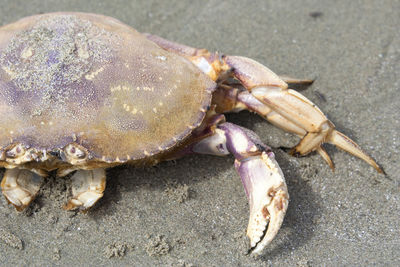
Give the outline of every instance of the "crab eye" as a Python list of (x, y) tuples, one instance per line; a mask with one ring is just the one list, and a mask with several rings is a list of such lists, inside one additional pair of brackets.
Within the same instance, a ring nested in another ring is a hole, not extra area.
[(11, 158), (17, 158), (25, 154), (26, 151), (23, 145), (21, 144), (17, 144), (12, 148), (5, 152), (6, 156), (6, 157)]
[(86, 153), (84, 148), (76, 144), (70, 144), (66, 146), (64, 150), (66, 155), (69, 157), (73, 159), (83, 159), (85, 158), (87, 153)]

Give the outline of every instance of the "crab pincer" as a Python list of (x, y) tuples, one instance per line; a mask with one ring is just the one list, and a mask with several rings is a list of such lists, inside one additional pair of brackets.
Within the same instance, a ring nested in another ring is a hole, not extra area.
[(195, 153), (204, 154), (221, 155), (232, 154), (235, 158), (235, 167), (240, 177), (249, 201), (250, 212), (249, 221), (247, 229), (247, 235), (250, 240), (251, 252), (254, 254), (260, 254), (266, 246), (273, 240), (281, 226), (288, 206), (289, 196), (283, 173), (275, 159), (274, 154), (268, 146), (266, 146), (254, 132), (231, 123), (226, 122), (218, 125), (214, 133), (210, 136), (195, 144), (191, 150)]
[(273, 240), (281, 226), (288, 206), (289, 196), (283, 173), (275, 159), (274, 154), (269, 147), (265, 146), (253, 132), (229, 123), (225, 123), (218, 127), (224, 130), (227, 140), (227, 148), (235, 156), (235, 168), (240, 176), (247, 196), (249, 201), (250, 214), (247, 232), (250, 242), (252, 253), (259, 253)]

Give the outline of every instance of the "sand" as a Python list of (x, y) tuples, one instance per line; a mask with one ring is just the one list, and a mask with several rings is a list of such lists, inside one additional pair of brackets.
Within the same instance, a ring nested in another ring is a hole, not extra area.
[(319, 156), (314, 154), (301, 158), (290, 157), (282, 148), (295, 145), (298, 139), (283, 132), (256, 116), (247, 112), (227, 116), (228, 120), (251, 129), (260, 135), (263, 141), (272, 147), (285, 174), (291, 198), (289, 209), (282, 227), (276, 238), (261, 257), (256, 259), (246, 255), (247, 244), (244, 236), (248, 218), (248, 205), (240, 180), (233, 167), (233, 157), (192, 156), (146, 169), (120, 167), (107, 171), (108, 183), (104, 198), (86, 214), (65, 211), (60, 208), (65, 201), (68, 181), (50, 177), (32, 206), (26, 211), (18, 213), (1, 198), (0, 203), (0, 265), (64, 265), (210, 266), (287, 266), (400, 265), (400, 232), (399, 167), (400, 46), (400, 1), (195, 1), (109, 1), (0, 0), (0, 24), (6, 24), (28, 15), (53, 11), (80, 11), (100, 13), (117, 18), (143, 32), (150, 32), (175, 41), (228, 54), (248, 56), (268, 66), (277, 73), (317, 79), (312, 86), (300, 89), (303, 94), (319, 106), (342, 132), (351, 137), (380, 163), (388, 175), (381, 175), (362, 161), (327, 145), (327, 149), (336, 164), (336, 171), (332, 172)]

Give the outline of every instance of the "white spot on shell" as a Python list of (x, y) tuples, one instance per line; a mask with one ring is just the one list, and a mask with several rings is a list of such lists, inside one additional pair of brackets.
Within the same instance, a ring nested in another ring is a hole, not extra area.
[(92, 80), (100, 73), (105, 69), (102, 67), (97, 70), (85, 75), (85, 78), (88, 80)]
[(110, 92), (119, 91), (121, 90), (121, 86), (119, 84), (118, 86), (113, 87), (112, 86), (110, 90), (112, 91)]
[(22, 51), (21, 56), (23, 59), (27, 59), (33, 55), (33, 52), (31, 47), (27, 47)]
[(164, 61), (166, 60), (166, 57), (164, 56), (156, 56), (156, 58), (161, 60)]
[(16, 77), (16, 73), (11, 70), (10, 68), (3, 66), (2, 69), (9, 75), (11, 79), (14, 79)]
[(207, 60), (202, 57), (198, 60), (200, 61), (195, 62), (195, 63), (199, 69), (205, 73), (206, 74), (210, 73), (213, 70), (212, 67)]
[(78, 51), (78, 55), (80, 58), (87, 59), (90, 57), (89, 52), (85, 49), (81, 47), (79, 47), (77, 53)]

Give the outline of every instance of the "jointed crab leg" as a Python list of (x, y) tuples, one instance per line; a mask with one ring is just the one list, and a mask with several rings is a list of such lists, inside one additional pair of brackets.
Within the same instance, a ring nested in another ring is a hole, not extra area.
[(315, 81), (308, 79), (300, 79), (287, 76), (281, 75), (278, 77), (285, 82), (287, 83), (294, 84), (300, 84), (309, 85), (313, 83)]
[(284, 177), (280, 168), (274, 158), (273, 152), (259, 140), (255, 133), (251, 131), (230, 123), (221, 123), (215, 130), (214, 134), (202, 140), (191, 147), (192, 152), (204, 154), (223, 155), (230, 153), (234, 155), (235, 159), (235, 167), (240, 176), (249, 200), (250, 212), (249, 222), (247, 230), (247, 235), (250, 240), (252, 253), (256, 254), (262, 252), (263, 248), (271, 242), (280, 228), (286, 212), (289, 198)]
[[(294, 132), (300, 135), (300, 131), (297, 128), (303, 129), (306, 133), (297, 146), (293, 148), (291, 154), (296, 155), (305, 155), (316, 150), (332, 166), (333, 166), (329, 157), (322, 147), (323, 143), (328, 142), (362, 159), (372, 166), (379, 172), (383, 172), (376, 162), (361, 149), (356, 143), (346, 136), (336, 130), (332, 122), (330, 122), (317, 106), (301, 94), (293, 90), (287, 88), (287, 84), (275, 74), (266, 67), (255, 61), (247, 58), (234, 56), (227, 56), (223, 58), (224, 63), (229, 66), (234, 75), (251, 94), (270, 109), (273, 115), (263, 114), (267, 119), (272, 121), (277, 126), (288, 130), (287, 121), (291, 122), (289, 128)], [(298, 127), (291, 127), (294, 125)]]
[[(284, 130), (295, 134), (302, 138), (307, 134), (306, 130), (298, 126), (270, 108), (256, 98), (251, 93), (246, 90), (242, 90), (222, 84), (214, 93), (213, 100), (217, 107), (217, 112), (225, 113), (230, 112), (238, 112), (246, 109), (250, 111), (255, 112), (276, 126)], [(332, 169), (334, 169), (334, 165), (329, 156), (322, 146), (319, 146), (316, 151), (319, 153)], [(306, 80), (298, 80), (302, 82)]]
[(106, 174), (104, 169), (99, 168), (92, 170), (79, 170), (71, 177), (72, 183), (72, 197), (64, 207), (66, 210), (70, 210), (77, 209), (86, 210), (93, 206), (103, 195), (103, 191), (105, 190), (106, 182)]
[(7, 169), (4, 175), (1, 185), (2, 190), (3, 194), (9, 202), (13, 204), (18, 211), (22, 211), (24, 209), (33, 201), (37, 194), (44, 180), (42, 177), (35, 173), (25, 169), (14, 168), (12, 169)]
[(223, 84), (214, 92), (213, 99), (213, 103), (216, 104), (216, 111), (220, 113), (239, 112), (243, 110), (248, 110), (256, 113), (272, 123), (286, 131), (297, 134), (298, 136), (303, 137), (307, 132), (303, 129), (285, 118), (278, 113), (274, 111), (256, 98), (251, 93), (246, 90), (241, 89), (243, 90)]

